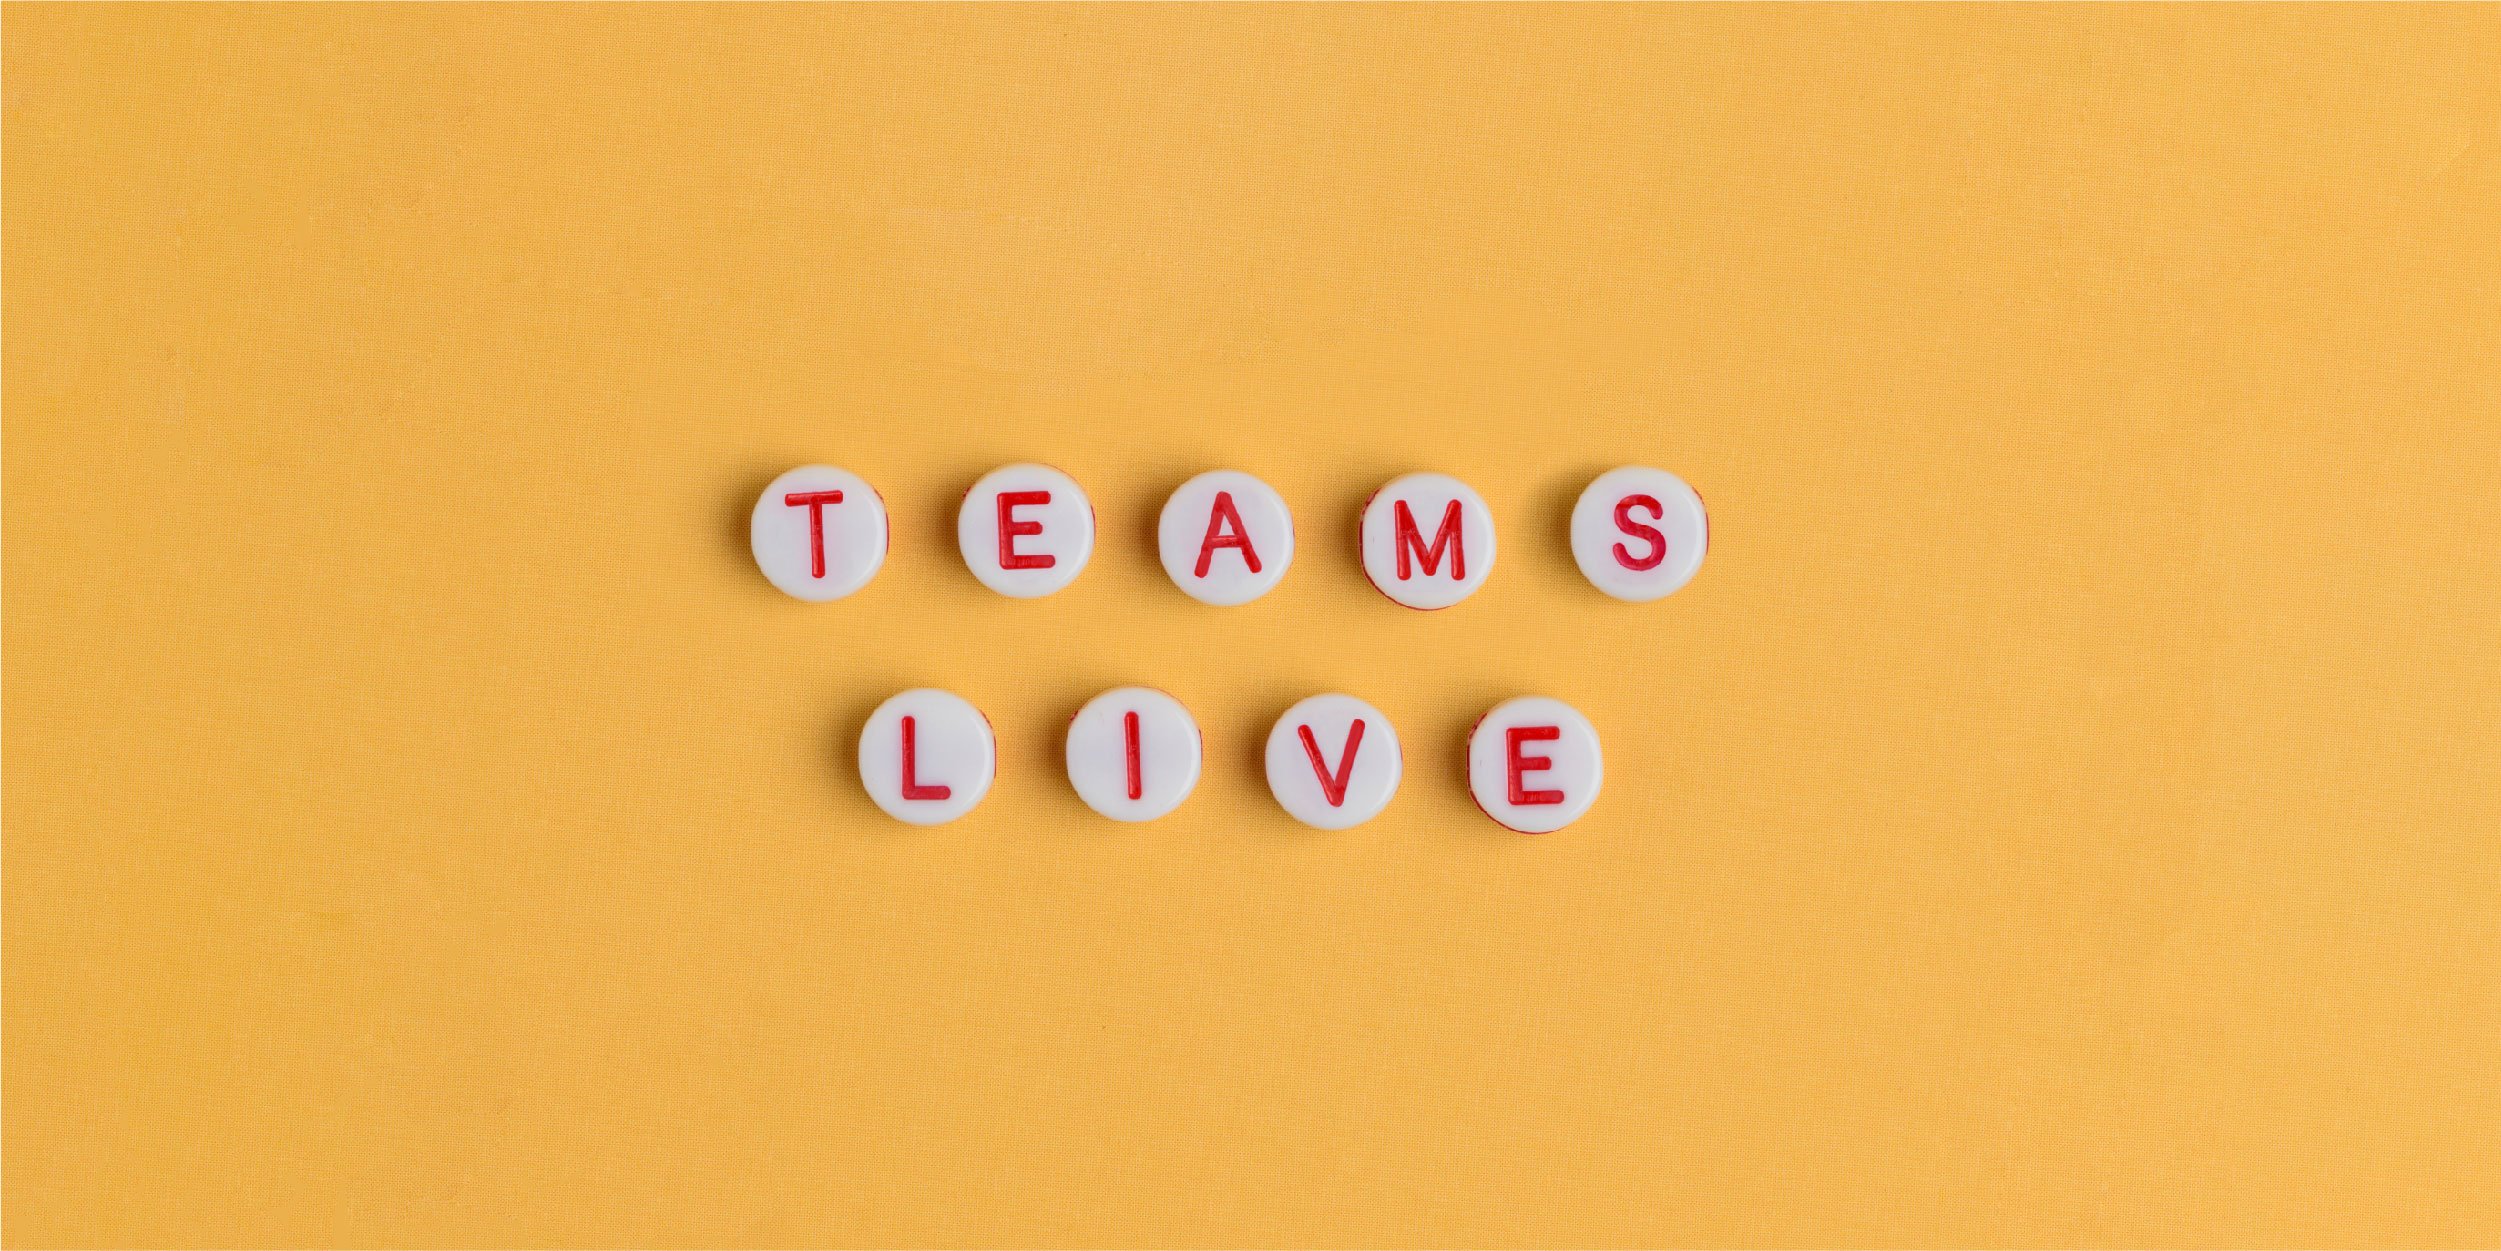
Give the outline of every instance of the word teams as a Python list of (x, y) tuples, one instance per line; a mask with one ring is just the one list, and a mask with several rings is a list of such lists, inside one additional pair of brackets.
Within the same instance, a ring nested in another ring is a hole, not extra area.
[[(1362, 505), (1357, 556), (1370, 583), (1395, 604), (1422, 610), (1446, 609), (1469, 597), (1490, 578), (1498, 561), (1495, 519), (1484, 498), (1456, 477), (1413, 472), (1384, 484)], [(978, 582), (1006, 597), (1031, 598), (1054, 594), (1076, 581), (1094, 555), (1098, 532), (1096, 512), (1083, 489), (1067, 473), (1027, 462), (997, 468), (966, 492), (956, 514), (960, 557)], [(890, 524), (884, 498), (863, 479), (843, 469), (813, 465), (791, 470), (771, 483), (753, 508), (749, 535), (755, 560), (772, 585), (801, 600), (828, 601), (854, 594), (876, 576), (887, 558)], [(1166, 499), (1155, 530), (1160, 564), (1183, 593), (1212, 606), (1253, 602), (1280, 584), (1297, 556), (1294, 517), (1282, 495), (1247, 472), (1217, 470), (1191, 478)], [(1658, 600), (1684, 586), (1698, 572), (1708, 543), (1703, 501), (1680, 477), (1653, 467), (1622, 467), (1600, 475), (1582, 492), (1570, 518), (1569, 544), (1574, 563), (1597, 589), (1621, 601)]]

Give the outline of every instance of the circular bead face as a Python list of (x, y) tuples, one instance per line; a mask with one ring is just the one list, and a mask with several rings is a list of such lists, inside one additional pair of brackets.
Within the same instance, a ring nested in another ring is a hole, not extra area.
[(1622, 601), (1645, 602), (1659, 599), (1683, 587), (1698, 572), (1707, 548), (1707, 520), (1702, 499), (1681, 478), (1660, 469), (1625, 466), (1600, 475), (1582, 494), (1573, 511), (1570, 527), (1573, 556), (1580, 570), (1599, 590)]
[(934, 825), (952, 821), (973, 809), (991, 788), (996, 768), (995, 740), (988, 720), (969, 702), (947, 691), (924, 688), (902, 692), (885, 701), (870, 717), (860, 736), (858, 760), (863, 786), (879, 807), (898, 820), (917, 825)]
[(957, 530), (960, 550), (969, 569), (980, 582), (1006, 596), (1028, 598), (1048, 595), (1069, 585), (1085, 567), (1095, 545), (1095, 519), (1088, 497), (1067, 474), (1040, 464), (1015, 464), (992, 471), (967, 492), (959, 511)]
[(880, 495), (856, 474), (830, 466), (811, 465), (790, 470), (774, 480), (760, 497), (751, 516), (751, 550), (760, 569), (777, 588), (804, 601), (827, 601), (842, 598), (864, 587), (881, 568), (888, 548), (888, 518)]
[(1360, 529), (1361, 560), (1368, 580), (1388, 598), (1413, 609), (1441, 609), (1460, 602), (1482, 585), (1493, 568), (1496, 553), (1493, 517), (1481, 497), (1464, 483), (1447, 475), (1421, 473), (1402, 476), (1382, 487), (1364, 506)]
[(1185, 593), (1205, 603), (1227, 606), (1251, 602), (1280, 583), (1293, 558), (1294, 537), (1291, 513), (1282, 497), (1264, 482), (1244, 472), (1225, 470), (1200, 474), (1178, 488), (1166, 502), (1157, 525), (1159, 554), (1164, 570)]
[(1202, 769), (1202, 740), (1194, 719), (1180, 702), (1162, 691), (1141, 687), (1124, 687), (1105, 692), (1087, 703), (1071, 721), (1066, 742), (1066, 767), (1071, 784), (1083, 801), (1096, 812), (1117, 822), (1148, 822), (1171, 812), (1191, 794)]
[(1305, 824), (1322, 829), (1344, 829), (1378, 816), (1396, 793), (1404, 768), (1397, 736), (1386, 717), (1362, 701), (1340, 693), (1309, 697), (1290, 708), (1272, 729), (1265, 746), (1265, 771), (1272, 792), (1285, 811)]
[(1484, 716), (1471, 731), (1467, 756), (1469, 787), (1477, 805), (1495, 821), (1517, 832), (1536, 834), (1559, 830), (1586, 813), (1598, 795), (1604, 774), (1599, 738), (1591, 721), (1570, 706), (1552, 698), (1528, 697), (1503, 702)]

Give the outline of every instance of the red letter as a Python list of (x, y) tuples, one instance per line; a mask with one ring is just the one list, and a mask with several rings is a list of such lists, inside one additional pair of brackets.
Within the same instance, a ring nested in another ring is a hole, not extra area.
[(812, 576), (821, 580), (826, 576), (824, 544), (823, 505), (842, 502), (843, 494), (840, 490), (791, 493), (785, 495), (785, 505), (792, 507), (806, 507), (809, 511), (812, 564)]
[(901, 782), (902, 798), (906, 800), (945, 800), (951, 796), (951, 787), (944, 785), (922, 785), (916, 779), (916, 718), (907, 715), (901, 718)]
[(1427, 576), (1435, 576), (1446, 545), (1450, 553), (1452, 578), (1462, 580), (1466, 577), (1461, 525), (1462, 502), (1455, 499), (1449, 502), (1430, 549), (1425, 548), (1408, 504), (1402, 500), (1395, 502), (1393, 514), (1398, 580), (1411, 579), (1410, 550), (1422, 561)]
[(999, 551), (1001, 569), (1038, 569), (1054, 567), (1056, 557), (1048, 554), (1020, 554), (1015, 551), (1013, 541), (1016, 536), (1041, 534), (1044, 527), (1040, 522), (1016, 521), (1012, 515), (1012, 509), (1022, 506), (1042, 506), (1050, 503), (1053, 495), (1047, 491), (1026, 491), (1022, 492), (1003, 492), (997, 496)]
[[(1209, 523), (1195, 567), (1195, 577), (1205, 578), (1209, 573), (1213, 552), (1219, 548), (1230, 547), (1239, 549), (1250, 572), (1261, 573), (1261, 562), (1246, 532), (1230, 491), (1219, 491), (1211, 510)], [(1230, 533), (1221, 533), (1229, 521)]]
[(1306, 724), (1297, 727), (1300, 738), (1320, 783), (1327, 801), (1333, 807), (1342, 806), (1353, 762), (1365, 729), (1365, 722), (1359, 718), (1352, 723), (1343, 755), (1334, 773), (1327, 767), (1311, 728)]
[(1525, 790), (1523, 784), (1525, 772), (1550, 770), (1550, 757), (1524, 755), (1522, 744), (1534, 741), (1552, 741), (1560, 738), (1560, 728), (1556, 726), (1508, 727), (1505, 732), (1509, 802), (1515, 805), (1532, 806), (1561, 804), (1566, 798), (1561, 790)]
[(1645, 494), (1635, 494), (1620, 499), (1614, 511), (1615, 524), (1625, 535), (1645, 539), (1653, 548), (1647, 556), (1636, 560), (1622, 542), (1613, 545), (1613, 556), (1619, 564), (1631, 571), (1647, 571), (1659, 565), (1667, 553), (1663, 535), (1655, 527), (1632, 520), (1631, 511), (1636, 506), (1646, 507), (1654, 519), (1663, 518), (1664, 508), (1655, 497)]
[(1142, 747), (1140, 739), (1140, 716), (1135, 710), (1124, 713), (1123, 721), (1126, 751), (1128, 798), (1134, 802), (1142, 798)]

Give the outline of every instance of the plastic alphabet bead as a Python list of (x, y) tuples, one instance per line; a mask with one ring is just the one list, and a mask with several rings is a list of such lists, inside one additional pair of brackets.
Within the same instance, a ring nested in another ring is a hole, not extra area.
[(1103, 693), (1087, 703), (1071, 721), (1066, 740), (1066, 765), (1070, 782), (1082, 800), (1096, 812), (1117, 822), (1143, 822), (1157, 819), (1175, 810), (1194, 790), (1202, 769), (1202, 740), (1197, 725), (1185, 706), (1167, 693), (1146, 687), (1122, 687)]
[(862, 589), (880, 569), (888, 551), (889, 523), (881, 496), (861, 478), (844, 470), (820, 464), (793, 469), (776, 478), (761, 495), (751, 516), (751, 550), (760, 569), (777, 588), (798, 599), (817, 602), (839, 599)]
[(1267, 593), (1283, 579), (1295, 553), (1292, 515), (1281, 495), (1256, 477), (1238, 471), (1220, 470), (1197, 475), (1174, 491), (1160, 513), (1157, 535), (1160, 560), (1169, 577), (1188, 595), (1208, 604), (1226, 606), (1245, 604)]
[(1572, 553), (1579, 568), (1597, 589), (1622, 601), (1645, 602), (1665, 597), (1684, 586), (1697, 573), (1706, 552), (1708, 531), (1704, 505), (1698, 494), (1677, 475), (1653, 467), (1621, 467), (1601, 475), (1584, 490), (1573, 511), (1570, 526)]
[(1603, 780), (1603, 760), (1597, 733), (1591, 722), (1573, 707), (1548, 697), (1523, 697), (1502, 703), (1482, 717), (1471, 731), (1467, 756), (1468, 786), (1477, 805), (1497, 823), (1520, 833), (1540, 834), (1562, 829), (1586, 813), (1597, 797)]
[(858, 760), (863, 785), (875, 803), (894, 818), (915, 825), (938, 825), (963, 816), (983, 799), (995, 779), (997, 752), (990, 722), (970, 702), (943, 690), (919, 687), (890, 697), (873, 712), (860, 737)]
[(1026, 463), (1006, 466), (987, 474), (967, 492), (959, 510), (957, 532), (961, 554), (974, 577), (996, 592), (1019, 599), (1050, 595), (1070, 584), (1086, 566), (1095, 545), (1095, 516), (1086, 495), (1068, 475), (1044, 465)]
[(1447, 608), (1471, 595), (1490, 575), (1496, 556), (1493, 518), (1482, 498), (1464, 483), (1448, 475), (1420, 473), (1399, 477), (1379, 489), (1364, 505), (1360, 526), (1361, 559), (1368, 580), (1388, 598), (1407, 607), (1428, 610)]
[(1331, 830), (1353, 827), (1379, 814), (1395, 794), (1404, 771), (1397, 733), (1378, 709), (1345, 694), (1322, 694), (1298, 702), (1277, 721), (1265, 744), (1265, 772), (1272, 793), (1287, 813), (1308, 826)]

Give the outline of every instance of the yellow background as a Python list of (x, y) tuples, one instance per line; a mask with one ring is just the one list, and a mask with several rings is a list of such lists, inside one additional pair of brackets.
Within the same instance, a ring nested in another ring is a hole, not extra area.
[[(9, 8), (6, 17), (6, 1220), (11, 1244), (2482, 1243), (2501, 1241), (2501, 505), (2501, 9), (927, 9)], [(1363, 495), (1414, 468), (1459, 473), (1491, 500), (1505, 545), (1487, 589), (1448, 614), (1407, 614), (1366, 590), (1349, 549)], [(1575, 702), (1605, 734), (1609, 788), (1590, 819), (1545, 839), (1503, 834), (1471, 809), (1458, 773), (1469, 721), (1524, 691)], [(1202, 719), (1211, 768), (1178, 816), (1139, 828), (1094, 819), (1059, 776), (1060, 730), (1085, 697), (1127, 681), (1165, 685)], [(1023, 457), (1056, 462), (1094, 493), (1106, 542), (1074, 588), (1036, 603), (982, 591), (952, 551), (953, 502), (984, 469)], [(818, 459), (867, 475), (897, 520), (892, 561), (861, 596), (811, 607), (771, 591), (746, 553), (745, 514), (773, 473)], [(917, 683), (965, 693), (1000, 729), (1003, 779), (969, 820), (924, 831), (881, 818), (848, 763), (873, 704)], [(1709, 500), (1714, 550), (1692, 587), (1649, 607), (1600, 599), (1568, 561), (1564, 518), (1586, 479), (1624, 461), (1672, 467)], [(1263, 475), (1296, 507), (1304, 546), (1279, 592), (1235, 611), (1183, 599), (1151, 557), (1152, 515), (1174, 484), (1215, 465)], [(1334, 835), (1289, 825), (1258, 777), (1258, 741), (1290, 700), (1338, 688), (1393, 717), (1411, 774), (1383, 819)]]

